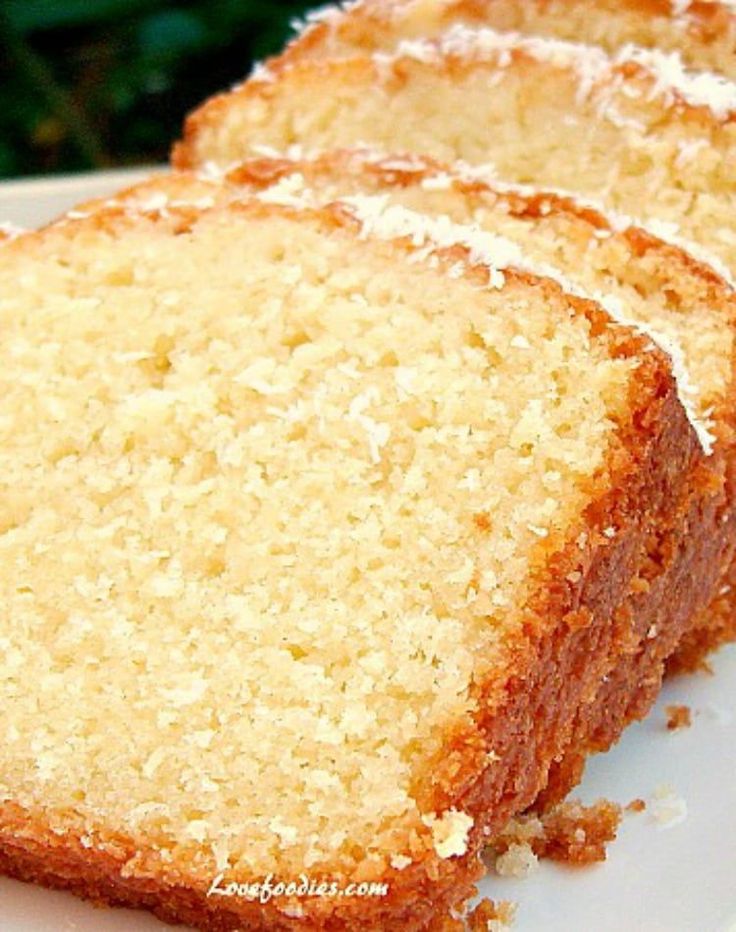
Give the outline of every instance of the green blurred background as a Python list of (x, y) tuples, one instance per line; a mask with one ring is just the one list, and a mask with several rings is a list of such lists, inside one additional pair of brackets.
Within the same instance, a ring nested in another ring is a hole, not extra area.
[(290, 22), (316, 3), (308, 2), (265, 3), (258, 0), (213, 0), (174, 4), (160, 0), (0, 0), (0, 178), (132, 165), (166, 160), (171, 142), (178, 136), (184, 115), (207, 96), (241, 79), (255, 62), (278, 50), (291, 33)]

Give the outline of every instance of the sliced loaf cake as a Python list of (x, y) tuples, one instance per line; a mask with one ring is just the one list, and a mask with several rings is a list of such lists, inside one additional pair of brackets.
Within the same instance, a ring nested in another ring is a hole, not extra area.
[(174, 161), (181, 168), (229, 164), (262, 152), (264, 145), (283, 152), (294, 144), (308, 150), (371, 144), (388, 151), (419, 151), (448, 162), (456, 159), (494, 167), (503, 180), (558, 188), (599, 199), (618, 212), (662, 222), (736, 268), (736, 86), (709, 75), (690, 76), (662, 66), (662, 61), (641, 50), (625, 61), (614, 61), (594, 47), (458, 27), (437, 40), (402, 42), (395, 53), (358, 56), (343, 60), (308, 61), (273, 72), (266, 71), (230, 93), (212, 99), (187, 119), (184, 141), (175, 148)]
[[(736, 537), (736, 517), (724, 507), (734, 499), (733, 477), (736, 472), (736, 384), (734, 377), (736, 298), (733, 287), (678, 248), (620, 220), (613, 221), (571, 199), (539, 191), (532, 192), (487, 180), (466, 168), (448, 168), (421, 156), (394, 157), (363, 150), (345, 150), (301, 160), (264, 158), (245, 162), (218, 178), (176, 173), (123, 191), (111, 202), (90, 203), (84, 209), (92, 211), (106, 205), (133, 206), (137, 209), (164, 210), (176, 205), (228, 203), (257, 194), (270, 202), (322, 204), (356, 194), (384, 195), (394, 204), (462, 223), (472, 222), (491, 234), (502, 235), (520, 247), (528, 258), (573, 288), (595, 296), (606, 308), (646, 330), (671, 355), (686, 404), (707, 450), (713, 453), (712, 478), (721, 484), (721, 496), (715, 497), (710, 480), (703, 485), (705, 508), (694, 507), (688, 534), (700, 543), (704, 535), (695, 526), (710, 528), (697, 600), (680, 600), (679, 611), (671, 617), (669, 594), (662, 591), (663, 621), (658, 624), (634, 611), (630, 649), (601, 685), (596, 706), (585, 710), (565, 761), (558, 766), (546, 795), (558, 795), (578, 779), (586, 748), (601, 750), (617, 739), (626, 722), (646, 714), (659, 689), (664, 664), (681, 667), (700, 663), (706, 651), (736, 634), (731, 596), (726, 590)], [(650, 566), (648, 586), (655, 585)], [(652, 564), (662, 560), (652, 552)]]
[(577, 0), (359, 0), (353, 3), (325, 7), (306, 20), (298, 36), (278, 59), (278, 64), (289, 64), (306, 57), (349, 57), (357, 53), (392, 50), (400, 40), (436, 37), (453, 26), (485, 27), (598, 45), (610, 52), (616, 52), (630, 44), (680, 55), (687, 67), (715, 72), (731, 79), (736, 78), (736, 7), (733, 2), (714, 0)]
[[(0, 584), (6, 609), (0, 628), (0, 871), (110, 902), (141, 906), (203, 929), (422, 929), (445, 918), (470, 895), (484, 838), (536, 797), (612, 663), (630, 645), (632, 597), (653, 622), (663, 614), (662, 599), (646, 585), (647, 553), (656, 539), (674, 595), (698, 592), (699, 555), (684, 536), (707, 462), (681, 403), (666, 359), (652, 343), (533, 271), (514, 244), (365, 197), (314, 210), (248, 201), (207, 207), (107, 208), (9, 241), (0, 251), (0, 334), (5, 362), (0, 410), (3, 499)], [(343, 895), (303, 893), (304, 875), (332, 883)], [(250, 887), (268, 878), (285, 886), (266, 901)]]

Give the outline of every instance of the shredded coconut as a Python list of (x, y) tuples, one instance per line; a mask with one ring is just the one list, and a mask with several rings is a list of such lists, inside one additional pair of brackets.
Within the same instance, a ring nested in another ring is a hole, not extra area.
[(396, 239), (408, 237), (415, 247), (443, 248), (461, 245), (469, 250), (470, 264), (486, 266), (489, 270), (491, 287), (502, 288), (506, 280), (502, 270), (511, 266), (519, 267), (523, 262), (522, 251), (517, 245), (508, 240), (473, 227), (459, 225), (444, 216), (431, 217), (422, 215), (396, 204), (392, 204), (389, 196), (352, 195), (342, 199), (343, 203), (350, 207), (362, 225), (364, 236), (376, 236), (381, 239)]
[(303, 174), (296, 172), (282, 177), (279, 181), (260, 192), (259, 196), (261, 201), (289, 206), (299, 206), (304, 204), (305, 198), (305, 187)]
[(137, 203), (137, 208), (145, 212), (151, 212), (164, 211), (169, 205), (169, 200), (168, 195), (164, 192), (153, 192), (145, 198)]
[(697, 261), (709, 265), (716, 274), (727, 284), (732, 288), (736, 288), (736, 281), (727, 265), (718, 257), (700, 244), (679, 235), (679, 228), (676, 224), (663, 221), (653, 218), (648, 218), (643, 224), (636, 221), (636, 225), (663, 240), (687, 252)]
[(317, 25), (324, 23), (335, 23), (344, 15), (360, 5), (361, 0), (351, 0), (347, 2), (326, 4), (309, 11), (302, 17), (292, 18), (290, 25), (294, 33), (302, 33)]
[(418, 157), (413, 157), (408, 155), (400, 157), (380, 157), (380, 167), (385, 170), (402, 172), (407, 173), (417, 173), (424, 170), (423, 160)]
[(392, 855), (390, 859), (391, 867), (399, 871), (402, 871), (412, 863), (412, 859), (407, 856), (398, 854), (400, 855)]
[(253, 67), (250, 73), (250, 81), (271, 82), (275, 80), (275, 76), (272, 70), (264, 63), (260, 62), (256, 62)]
[(678, 98), (693, 106), (707, 107), (720, 119), (728, 119), (736, 109), (736, 85), (724, 78), (709, 72), (691, 72), (686, 69), (679, 54), (641, 48), (632, 44), (625, 45), (615, 56), (610, 57), (599, 47), (556, 39), (524, 36), (514, 32), (501, 33), (489, 28), (473, 29), (463, 25), (455, 25), (438, 40), (414, 39), (401, 41), (393, 54), (377, 53), (373, 59), (386, 66), (403, 57), (431, 64), (445, 55), (482, 60), (494, 57), (499, 68), (508, 67), (513, 53), (518, 52), (559, 67), (571, 67), (576, 70), (580, 83), (578, 98), (585, 101), (597, 85), (614, 77), (620, 65), (633, 62), (643, 68), (652, 81), (650, 97), (663, 97), (670, 105)]
[(452, 176), (445, 172), (434, 175), (430, 175), (422, 179), (421, 186), (424, 190), (431, 191), (437, 191), (448, 190), (452, 187), (453, 180)]
[(633, 61), (645, 67), (652, 76), (655, 82), (650, 94), (652, 98), (660, 96), (671, 102), (674, 96), (679, 96), (690, 105), (705, 107), (711, 110), (715, 116), (722, 120), (728, 119), (736, 110), (736, 85), (721, 76), (708, 72), (691, 72), (687, 70), (678, 52), (667, 53), (656, 49), (643, 49), (631, 44), (623, 47), (616, 57), (617, 62)]
[(654, 330), (627, 316), (620, 300), (614, 296), (599, 294), (592, 296), (607, 310), (616, 321), (631, 328), (653, 340), (661, 349), (669, 355), (678, 389), (678, 395), (690, 422), (706, 455), (711, 456), (716, 440), (713, 421), (699, 416), (695, 403), (699, 393), (697, 388), (691, 380), (684, 351), (680, 345), (659, 330)]
[[(313, 158), (316, 153), (305, 150), (301, 144), (297, 143), (293, 143), (284, 150), (280, 150), (269, 145), (265, 144), (253, 144), (252, 149), (254, 153), (265, 158), (278, 159), (286, 158), (295, 162)], [(230, 169), (236, 167), (237, 162), (229, 166)]]
[(227, 173), (236, 167), (237, 163), (231, 163), (224, 165), (211, 160), (207, 160), (197, 169), (197, 177), (204, 181), (213, 181), (218, 182), (222, 180)]

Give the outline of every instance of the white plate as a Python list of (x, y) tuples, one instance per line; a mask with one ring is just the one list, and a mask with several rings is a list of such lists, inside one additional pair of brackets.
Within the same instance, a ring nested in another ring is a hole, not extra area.
[[(587, 802), (603, 797), (625, 804), (639, 796), (649, 802), (659, 786), (667, 785), (687, 803), (688, 815), (682, 823), (663, 828), (649, 812), (626, 815), (617, 840), (610, 845), (608, 862), (591, 868), (572, 869), (543, 862), (533, 875), (521, 881), (489, 877), (481, 885), (481, 894), (496, 899), (510, 899), (519, 903), (514, 932), (736, 932), (736, 647), (728, 647), (713, 658), (714, 676), (699, 674), (668, 682), (657, 706), (646, 721), (630, 728), (615, 750), (594, 759), (577, 794)], [(147, 914), (120, 910), (98, 910), (70, 896), (0, 878), (0, 929), (4, 932), (151, 932), (168, 928)], [(0, 219), (27, 226), (43, 223), (80, 200), (110, 192), (135, 180), (139, 172), (116, 172), (47, 181), (17, 182), (0, 185)], [(693, 727), (672, 733), (666, 730), (664, 707), (669, 704), (688, 704), (693, 712)]]
[(37, 227), (49, 221), (84, 200), (113, 193), (146, 177), (153, 172), (162, 170), (160, 166), (146, 168), (123, 169), (114, 171), (46, 178), (39, 178), (28, 181), (8, 181), (0, 183), (0, 222), (7, 221), (21, 227)]

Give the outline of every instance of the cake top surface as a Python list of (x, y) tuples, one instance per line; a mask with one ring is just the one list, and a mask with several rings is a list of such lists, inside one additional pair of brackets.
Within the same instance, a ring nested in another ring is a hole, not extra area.
[(730, 119), (736, 108), (736, 84), (714, 73), (688, 71), (678, 53), (642, 48), (629, 44), (612, 56), (596, 46), (547, 37), (529, 36), (514, 32), (501, 32), (488, 27), (474, 28), (456, 23), (437, 39), (402, 39), (392, 52), (375, 52), (374, 57), (378, 62), (407, 58), (429, 63), (448, 57), (482, 61), (488, 59), (503, 62), (513, 53), (522, 53), (538, 61), (575, 69), (579, 77), (583, 96), (598, 84), (614, 80), (621, 69), (631, 64), (639, 65), (644, 76), (652, 82), (651, 95), (672, 104), (679, 99), (691, 106), (707, 108), (720, 120)]
[[(344, 2), (326, 4), (306, 13), (301, 19), (295, 19), (292, 24), (295, 31), (299, 33), (321, 23), (338, 24), (345, 19), (346, 15), (365, 12), (369, 14), (387, 18), (395, 18), (408, 11), (426, 4), (426, 0), (354, 0), (344, 0)], [(673, 21), (687, 25), (697, 9), (701, 10), (706, 7), (736, 15), (736, 0), (670, 0), (670, 15)], [(462, 0), (436, 0), (434, 5), (441, 8), (463, 7)], [(544, 0), (531, 0), (539, 6), (544, 6)], [(626, 0), (622, 0), (622, 6), (626, 7)]]
[[(407, 37), (398, 33), (393, 48), (373, 52), (379, 60), (413, 57), (428, 62), (447, 56), (480, 59), (522, 53), (539, 60), (575, 68), (586, 86), (611, 80), (619, 68), (637, 65), (654, 84), (651, 94), (669, 101), (681, 100), (691, 106), (708, 108), (721, 120), (728, 119), (736, 109), (736, 85), (723, 76), (703, 69), (687, 70), (678, 50), (663, 51), (655, 47), (644, 48), (630, 42), (610, 53), (595, 45), (548, 36), (524, 34), (506, 29), (499, 31), (490, 23), (483, 25), (480, 17), (471, 17), (471, 21), (449, 21), (440, 35)], [(379, 4), (356, 3), (323, 7), (308, 16), (301, 28), (307, 30), (321, 23), (336, 27), (364, 14), (389, 21), (411, 16), (412, 8), (421, 4), (406, 2)], [(271, 73), (268, 65), (259, 67), (253, 77), (268, 79)], [(675, 19), (691, 7), (689, 3), (684, 7), (672, 9)], [(432, 22), (433, 31), (443, 21), (433, 6), (432, 12), (439, 22)], [(351, 49), (349, 45), (343, 50), (344, 54), (360, 54), (362, 48)], [(733, 12), (734, 6), (722, 3), (717, 5)], [(292, 64), (292, 50), (288, 50), (285, 61)], [(444, 6), (451, 8), (456, 4), (446, 2)]]

